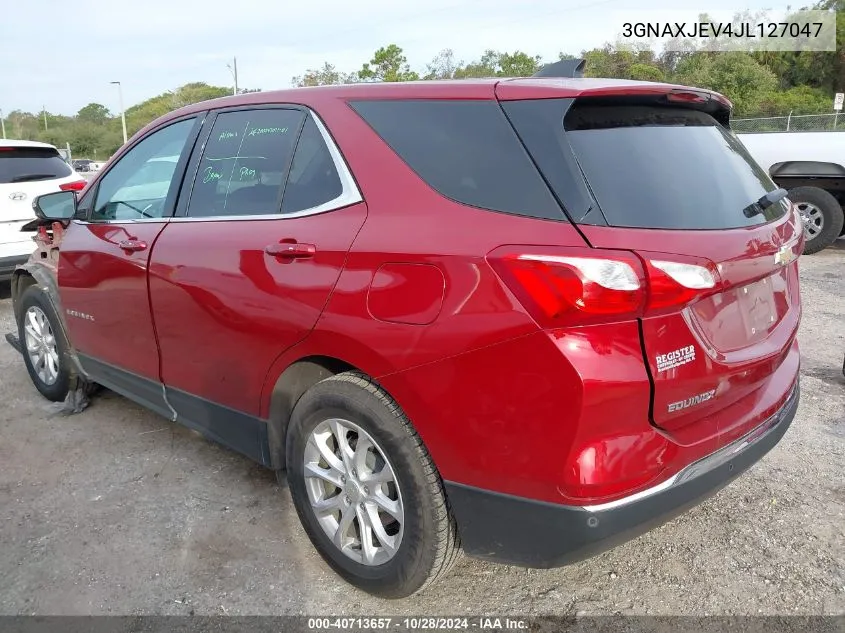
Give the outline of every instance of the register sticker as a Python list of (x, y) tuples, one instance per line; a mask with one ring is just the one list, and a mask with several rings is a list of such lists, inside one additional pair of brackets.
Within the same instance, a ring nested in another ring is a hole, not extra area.
[(691, 345), (660, 355), (656, 356), (657, 371), (660, 372), (675, 368), (691, 362), (695, 359), (695, 347)]

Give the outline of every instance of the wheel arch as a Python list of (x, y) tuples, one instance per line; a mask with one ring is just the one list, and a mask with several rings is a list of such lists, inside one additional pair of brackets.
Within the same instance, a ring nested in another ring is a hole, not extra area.
[(296, 404), (302, 396), (309, 388), (328, 377), (348, 371), (362, 371), (353, 365), (336, 357), (320, 355), (312, 355), (297, 360), (289, 365), (277, 378), (270, 394), (269, 414), (267, 422), (268, 426), (268, 437), (271, 465), (274, 470), (281, 470), (285, 468), (285, 445), (287, 430), (291, 415)]
[(27, 271), (19, 268), (14, 271), (11, 280), (11, 294), (13, 313), (16, 320), (19, 320), (20, 300), (23, 294), (27, 288), (38, 283), (34, 276)]
[(61, 304), (57, 279), (55, 269), (49, 266), (31, 258), (29, 262), (25, 263), (14, 271), (11, 283), (11, 290), (13, 306), (13, 312), (17, 324), (20, 316), (20, 300), (27, 289), (33, 286), (37, 286), (48, 300), (56, 316), (60, 330), (59, 335), (64, 339), (71, 370), (71, 376), (79, 376), (87, 380), (91, 379), (81, 366), (75, 349), (70, 339)]
[(783, 161), (772, 165), (769, 169), (769, 174), (773, 179), (782, 178), (845, 178), (845, 166), (833, 162), (817, 161)]

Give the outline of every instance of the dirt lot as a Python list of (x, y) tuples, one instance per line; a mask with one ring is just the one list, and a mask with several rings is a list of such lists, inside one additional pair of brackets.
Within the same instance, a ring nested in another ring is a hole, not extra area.
[[(845, 341), (845, 242), (801, 261), (805, 314), (802, 326), (803, 396), (796, 421), (780, 445), (742, 478), (696, 509), (645, 536), (587, 562), (554, 571), (525, 570), (464, 559), (449, 578), (419, 596), (400, 602), (379, 601), (346, 586), (321, 562), (301, 530), (286, 489), (276, 485), (273, 474), (111, 393), (100, 396), (84, 414), (64, 418), (32, 388), (21, 359), (3, 341), (0, 355), (0, 614), (404, 614), (423, 615), (446, 614), (845, 614), (845, 379), (841, 376)], [(0, 284), (0, 334), (13, 329), (8, 284)]]

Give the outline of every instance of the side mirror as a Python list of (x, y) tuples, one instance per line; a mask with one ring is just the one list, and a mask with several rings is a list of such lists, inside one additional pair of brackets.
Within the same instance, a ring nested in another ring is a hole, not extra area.
[(76, 192), (72, 191), (62, 191), (53, 193), (37, 196), (33, 203), (33, 208), (37, 217), (41, 220), (56, 221), (66, 221), (71, 219), (75, 216), (77, 208)]

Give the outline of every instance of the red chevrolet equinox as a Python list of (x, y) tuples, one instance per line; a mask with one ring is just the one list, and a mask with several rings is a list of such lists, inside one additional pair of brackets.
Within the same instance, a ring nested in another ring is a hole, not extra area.
[(804, 245), (798, 213), (729, 129), (730, 102), (718, 94), (677, 85), (541, 76), (527, 79), (348, 85), (248, 94), (190, 105), (155, 121), (135, 135), (83, 191), (48, 194), (36, 200), (38, 252), (15, 272), (12, 292), (19, 329), (16, 341), (37, 390), (57, 402), (94, 383), (104, 386), (282, 473), (304, 529), (329, 566), (355, 586), (384, 597), (405, 597), (445, 574), (461, 550), (472, 556), (530, 567), (556, 567), (589, 557), (665, 521), (723, 487), (774, 447), (793, 420), (798, 401), (800, 299), (797, 258)]

